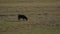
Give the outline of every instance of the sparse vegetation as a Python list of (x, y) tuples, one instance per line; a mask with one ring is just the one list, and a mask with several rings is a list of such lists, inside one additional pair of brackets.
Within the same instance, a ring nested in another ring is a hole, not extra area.
[[(8, 15), (6, 16), (0, 16), (0, 34), (60, 34), (60, 1), (58, 0), (29, 0), (31, 1), (27, 0), (25, 2), (24, 0), (20, 2), (20, 0), (5, 0), (7, 1), (3, 0), (0, 0), (0, 15)], [(17, 14), (23, 14), (27, 16), (28, 17), (28, 21), (19, 21), (18, 23), (17, 18)], [(8, 16), (11, 15), (16, 15), (12, 17), (13, 16)], [(5, 19), (7, 20), (4, 20)]]

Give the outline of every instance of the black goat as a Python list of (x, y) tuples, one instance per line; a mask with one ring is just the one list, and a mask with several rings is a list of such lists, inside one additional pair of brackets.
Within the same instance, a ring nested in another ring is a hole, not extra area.
[(27, 21), (29, 19), (24, 15), (20, 15), (19, 13), (18, 18), (18, 20), (22, 19)]

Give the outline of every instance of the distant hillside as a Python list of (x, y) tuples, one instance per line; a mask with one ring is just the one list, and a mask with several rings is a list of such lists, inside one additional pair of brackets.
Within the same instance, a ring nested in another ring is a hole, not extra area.
[(60, 0), (0, 0), (0, 3), (7, 3), (16, 2), (14, 3), (19, 2), (60, 2)]
[(0, 0), (0, 7), (17, 7), (15, 6), (20, 7), (58, 7), (59, 9), (60, 5), (60, 0)]

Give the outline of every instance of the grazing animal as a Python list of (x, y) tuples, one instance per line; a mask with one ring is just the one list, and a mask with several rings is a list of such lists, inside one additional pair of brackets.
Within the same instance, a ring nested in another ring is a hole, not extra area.
[(21, 20), (22, 19), (27, 21), (29, 19), (24, 15), (20, 15), (19, 13), (18, 18), (18, 20)]

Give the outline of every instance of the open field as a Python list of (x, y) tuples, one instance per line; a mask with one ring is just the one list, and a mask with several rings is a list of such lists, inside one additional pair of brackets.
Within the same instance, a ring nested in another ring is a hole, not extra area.
[[(58, 0), (48, 0), (50, 1), (46, 0), (47, 1), (42, 0), (38, 1), (40, 0), (29, 0), (31, 1), (27, 0), (26, 1), (22, 0), (24, 1), (14, 0), (13, 1), (11, 0), (6, 1), (8, 0), (4, 1), (5, 0), (0, 0), (0, 15), (7, 15), (5, 16), (0, 16), (0, 34), (60, 34), (60, 1)], [(18, 21), (17, 16), (19, 14), (23, 14), (27, 16), (28, 20), (29, 21)], [(15, 16), (10, 16), (10, 15), (14, 15)]]

